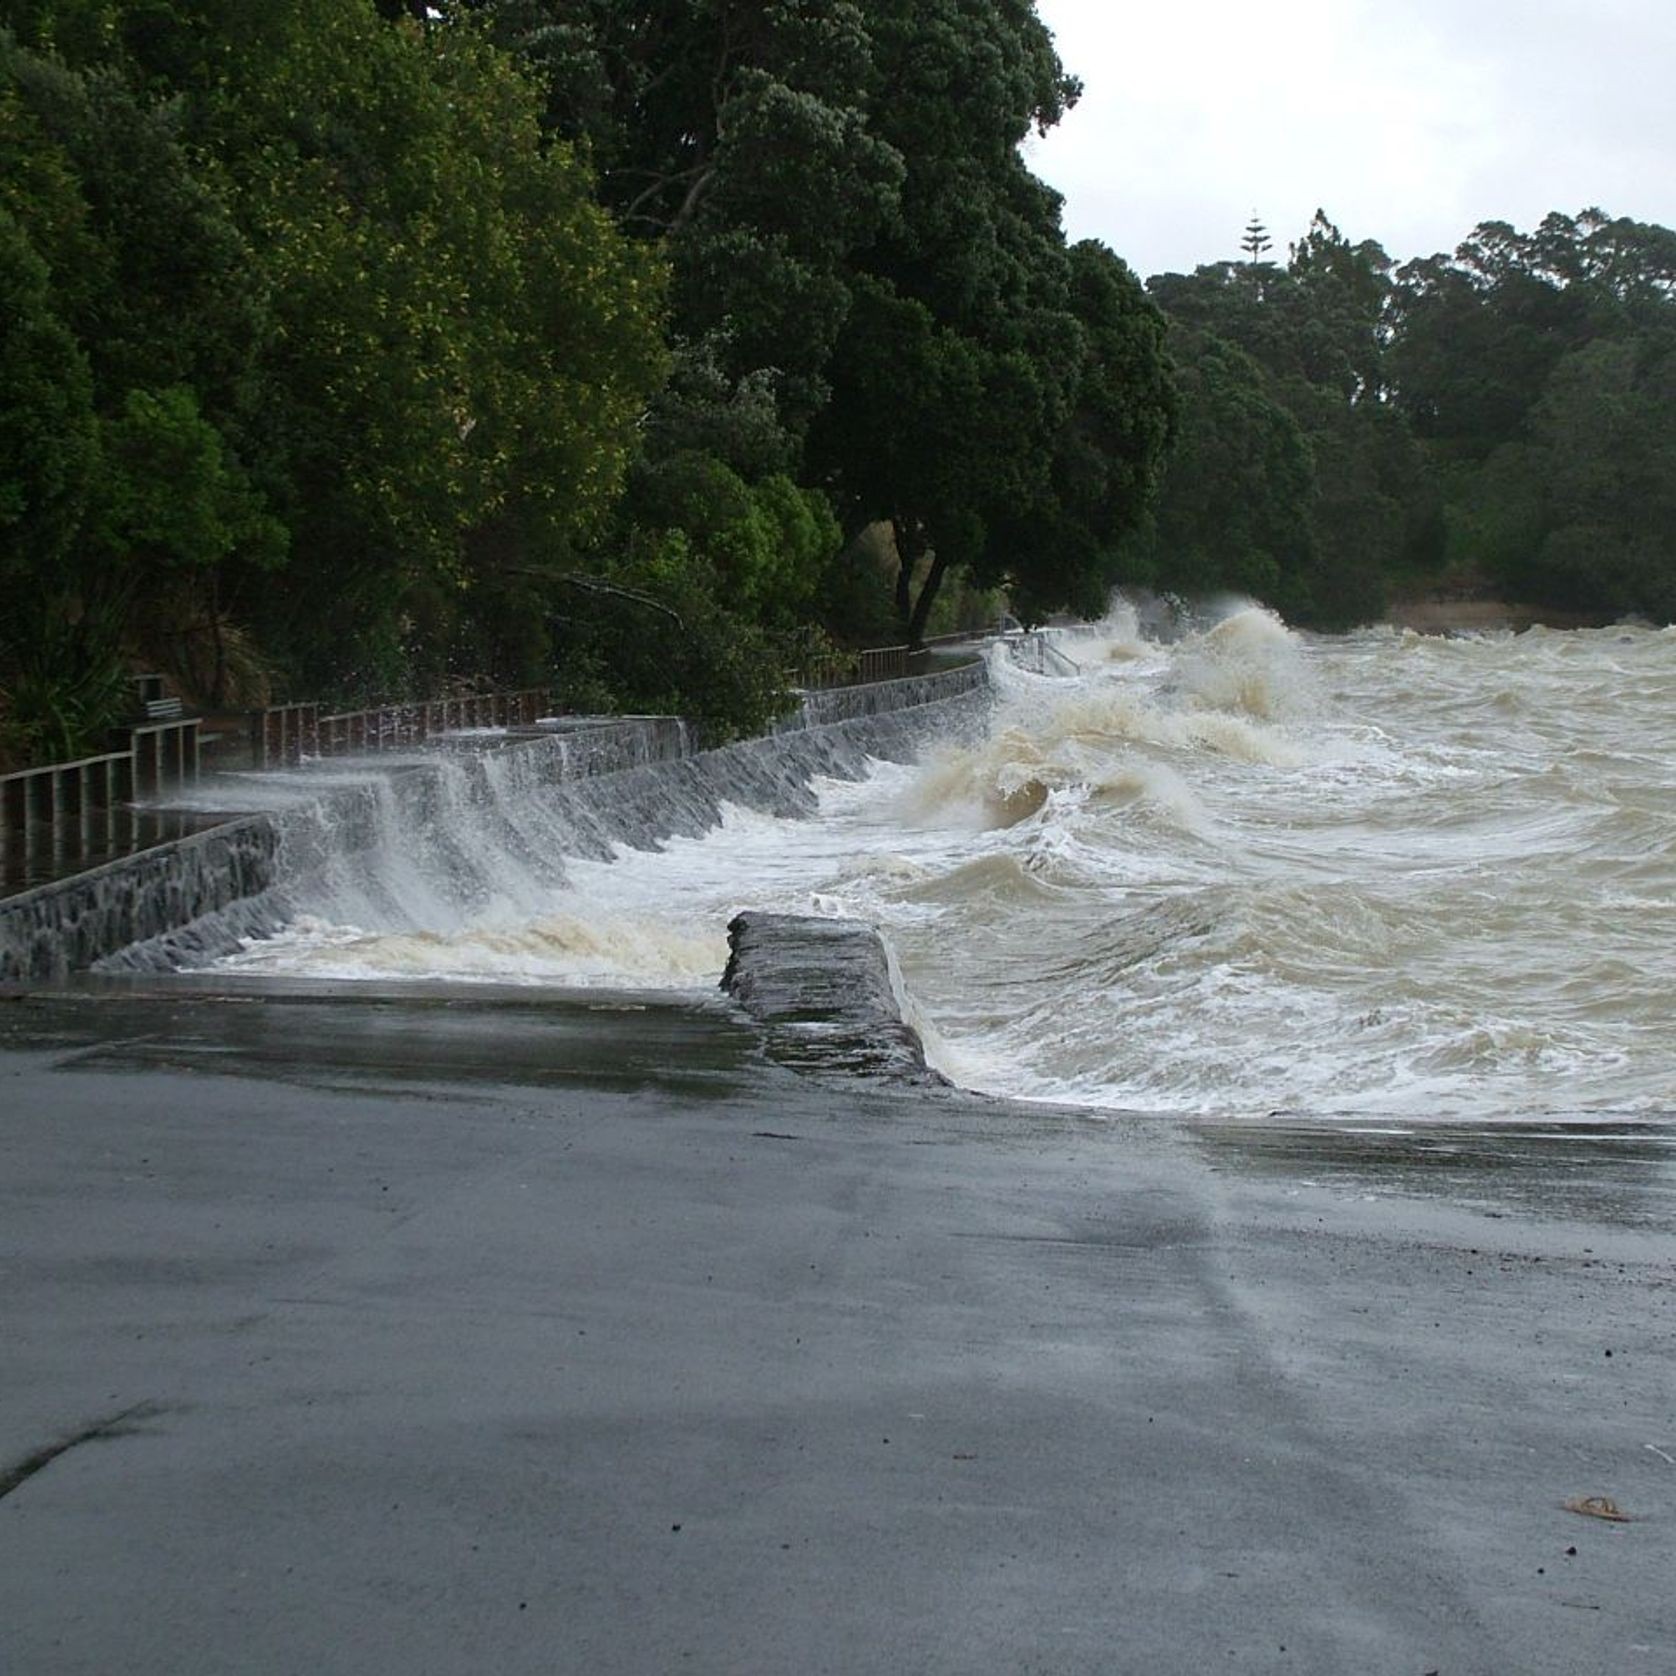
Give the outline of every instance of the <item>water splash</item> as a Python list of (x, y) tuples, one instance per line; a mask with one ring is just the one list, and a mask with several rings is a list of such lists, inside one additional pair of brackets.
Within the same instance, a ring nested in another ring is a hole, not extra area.
[(1451, 1117), (1667, 1109), (1676, 1098), (1667, 998), (1676, 984), (1676, 782), (1676, 635), (1651, 629), (1428, 637), (1382, 629), (1334, 639), (1299, 636), (1269, 614), (1232, 601), (1208, 618), (1143, 633), (1133, 613), (1051, 639), (1074, 676), (996, 661), (991, 725), (914, 757), (878, 739), (839, 759), (736, 755), (697, 776), (682, 766), (619, 778), (608, 807), (548, 788), (449, 782), (387, 802), (359, 793), (343, 816), (358, 832), (319, 857), (315, 951), (293, 942), (291, 958), (358, 961), (358, 968), (707, 985), (720, 965), (722, 927), (742, 906), (860, 916), (884, 928), (944, 1072), (982, 1088), (1120, 1109), (1260, 1115), (1277, 1109)]

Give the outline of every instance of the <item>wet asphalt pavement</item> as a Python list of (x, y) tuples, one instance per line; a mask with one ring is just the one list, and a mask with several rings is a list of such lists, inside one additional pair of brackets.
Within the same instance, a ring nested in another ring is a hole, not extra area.
[[(0, 999), (0, 1661), (7, 1676), (635, 1673), (1315, 1672), (1325, 1676), (1666, 1676), (1676, 1669), (1676, 1163), (1671, 1125), (1537, 1122), (1455, 1130), (1281, 1119), (1212, 1125), (1100, 1119), (937, 1091), (815, 1081), (771, 1060), (728, 1003), (478, 989), (194, 985), (179, 979)], [(1608, 1496), (1626, 1523), (1566, 1508)]]

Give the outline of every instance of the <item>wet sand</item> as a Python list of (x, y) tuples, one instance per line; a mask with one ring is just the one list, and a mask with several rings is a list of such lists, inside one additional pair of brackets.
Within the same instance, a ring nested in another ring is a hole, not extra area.
[[(0, 998), (0, 1668), (20, 1676), (116, 1673), (986, 1672), (1657, 1673), (1676, 1667), (1676, 1258), (1671, 1130), (1658, 1124), (1384, 1132), (1375, 1124), (1115, 1122), (954, 1094), (814, 1080), (765, 1057), (754, 1028), (726, 1004), (512, 991), (172, 983)], [(1635, 1519), (1609, 1524), (1563, 1504), (1608, 1495)]]

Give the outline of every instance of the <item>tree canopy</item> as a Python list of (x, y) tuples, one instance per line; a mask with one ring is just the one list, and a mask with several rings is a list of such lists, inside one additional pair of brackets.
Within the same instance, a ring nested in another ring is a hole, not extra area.
[[(1332, 627), (1377, 616), (1391, 589), (1495, 590), (1531, 604), (1605, 618), (1628, 611), (1669, 618), (1676, 584), (1676, 544), (1670, 540), (1669, 466), (1676, 430), (1668, 405), (1669, 345), (1676, 330), (1676, 233), (1591, 211), (1549, 215), (1533, 233), (1485, 222), (1453, 252), (1395, 265), (1375, 242), (1351, 243), (1320, 213), (1281, 265), (1253, 258), (1153, 278), (1148, 290), (1169, 317), (1182, 403), (1182, 442), (1167, 472), (1157, 514), (1130, 543), (1130, 574), (1182, 589), (1220, 585), (1250, 589), (1302, 621)], [(1265, 403), (1289, 416), (1307, 452), (1302, 475), (1292, 449), (1276, 449), (1272, 415), (1259, 422)], [(1308, 528), (1306, 543), (1256, 538), (1257, 528)], [(1233, 375), (1230, 345), (1250, 358), (1242, 377)], [(1220, 491), (1236, 479), (1245, 485), (1233, 499)]]
[(0, 0), (0, 580), (14, 604), (0, 627), (0, 754), (14, 759), (97, 744), (133, 668), (162, 668), (197, 703), (427, 693), (457, 682), (547, 683), (569, 704), (685, 710), (721, 733), (760, 724), (784, 704), (789, 673), (845, 636), (923, 638), (973, 600), (1036, 616), (1098, 609), (1114, 582), (1253, 592), (1301, 621), (1331, 627), (1377, 614), (1389, 590), (1454, 576), (1577, 610), (1668, 612), (1676, 233), (1588, 211), (1525, 232), (1487, 221), (1453, 253), (1398, 265), (1318, 215), (1281, 260), (1255, 214), (1234, 260), (1141, 282), (1109, 248), (1065, 241), (1057, 196), (1029, 171), (1024, 141), (1058, 123), (1081, 92), (1028, 0), (140, 0)]
[[(1098, 605), (1155, 487), (1173, 416), (1161, 317), (1119, 259), (1101, 246), (1067, 248), (1055, 196), (1025, 166), (1020, 142), (1056, 122), (1078, 94), (1030, 0), (433, 0), (277, 0), (254, 10), (223, 0), (14, 0), (4, 7), (4, 124), (19, 390), (69, 367), (17, 438), (12, 524), (72, 617), (101, 622), (105, 663), (160, 663), (201, 697), (227, 703), (269, 687), (335, 694), (426, 689), (453, 679), (550, 680), (573, 702), (685, 709), (723, 731), (760, 723), (784, 703), (787, 671), (857, 623), (881, 620), (860, 598), (881, 586), (898, 634), (919, 640), (949, 589), (1007, 588), (1025, 612)], [(877, 575), (880, 528), (895, 576)]]
[[(659, 240), (672, 265), (674, 375), (650, 416), (649, 465), (674, 445), (712, 454), (749, 485), (784, 474), (831, 505), (839, 520), (826, 551), (809, 551), (814, 593), (869, 525), (893, 531), (900, 632), (923, 635), (945, 576), (961, 569), (980, 584), (1010, 583), (1035, 608), (1091, 603), (1103, 596), (1118, 533), (1139, 516), (1156, 478), (1170, 415), (1159, 318), (1127, 271), (1095, 280), (1092, 252), (1074, 262), (1060, 227), (1058, 198), (1027, 171), (1019, 142), (1055, 123), (1078, 94), (1032, 5), (1013, 0), (816, 4), (808, 0), (727, 0), (621, 8), (536, 0), (481, 0), (473, 6), (544, 81), (551, 129), (585, 144), (600, 169), (602, 194), (631, 233)], [(1067, 539), (1051, 547), (1037, 536), (1048, 521)], [(1116, 445), (1122, 461), (1095, 459), (1103, 442)]]
[[(641, 416), (664, 371), (662, 262), (615, 226), (574, 148), (543, 139), (536, 91), (478, 29), (435, 31), (336, 0), (277, 0), (255, 12), (210, 0), (90, 4), (18, 8), (16, 36), (0, 37), (0, 154), (11, 251), (37, 325), (20, 356), (70, 355), (89, 413), (76, 421), (77, 493), (38, 494), (20, 480), (20, 523), (54, 519), (58, 537), (15, 557), (40, 584), (28, 595), (54, 616), (107, 624), (106, 657), (140, 656), (195, 675), (205, 701), (239, 698), (234, 667), (192, 655), (193, 624), (219, 647), (259, 647), (243, 671), (322, 690), (391, 690), (464, 660), (485, 674), (526, 677), (545, 651), (527, 635), (532, 571), (604, 527), (637, 447)], [(36, 726), (13, 690), (7, 713), (15, 732)]]

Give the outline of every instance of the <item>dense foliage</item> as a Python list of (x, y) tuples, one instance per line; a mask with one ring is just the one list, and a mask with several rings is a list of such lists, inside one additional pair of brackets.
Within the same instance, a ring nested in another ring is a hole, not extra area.
[(923, 634), (949, 589), (1011, 586), (1026, 609), (1096, 604), (1117, 570), (1119, 542), (1152, 494), (1171, 420), (1160, 317), (1124, 265), (1100, 247), (1066, 248), (1055, 197), (1024, 168), (1018, 142), (1055, 121), (1076, 92), (1029, 0), (439, 0), (0, 0), (0, 579), (12, 604), (0, 642), (0, 687), (12, 754), (84, 746), (120, 707), (127, 668), (161, 666), (198, 702), (433, 689), (456, 680), (552, 683), (571, 703), (683, 709), (725, 729), (760, 723), (782, 702), (789, 670), (843, 635)]
[(1257, 594), (1299, 621), (1333, 626), (1376, 614), (1389, 590), (1451, 581), (1586, 611), (1676, 611), (1670, 538), (1676, 482), (1676, 235), (1588, 212), (1524, 234), (1489, 223), (1454, 255), (1397, 266), (1318, 217), (1281, 265), (1255, 218), (1234, 261), (1141, 283), (1109, 249), (1063, 238), (1057, 197), (1026, 168), (1020, 142), (1053, 126), (1079, 94), (1029, 0), (0, 0), (0, 759), (95, 747), (125, 706), (129, 671), (160, 667), (200, 705), (432, 692), (460, 683), (549, 684), (571, 705), (686, 711), (724, 732), (764, 722), (799, 664), (840, 644), (923, 638), (961, 611), (1097, 609), (1115, 582)]
[(1455, 252), (1396, 266), (1376, 243), (1351, 244), (1320, 214), (1282, 266), (1266, 260), (1266, 232), (1247, 228), (1246, 259), (1153, 278), (1148, 289), (1170, 318), (1181, 393), (1181, 437), (1154, 515), (1129, 543), (1130, 576), (1187, 592), (1227, 586), (1260, 595), (1299, 620), (1331, 626), (1374, 617), (1392, 590), (1495, 594), (1600, 619), (1635, 612), (1669, 621), (1676, 605), (1676, 232), (1589, 212), (1550, 215), (1533, 234), (1486, 222)]
[(605, 527), (637, 445), (643, 407), (664, 373), (662, 267), (596, 204), (590, 172), (570, 148), (543, 142), (535, 89), (476, 31), (426, 31), (341, 0), (273, 0), (254, 10), (218, 0), (11, 7), (15, 35), (0, 38), (0, 260), (20, 308), (6, 312), (0, 547), (8, 605), (0, 665), (11, 733), (37, 752), (86, 743), (119, 701), (126, 659), (159, 663), (204, 703), (251, 701), (277, 676), (311, 690), (391, 691), (461, 667), (502, 679), (528, 678), (548, 656), (541, 570)]

